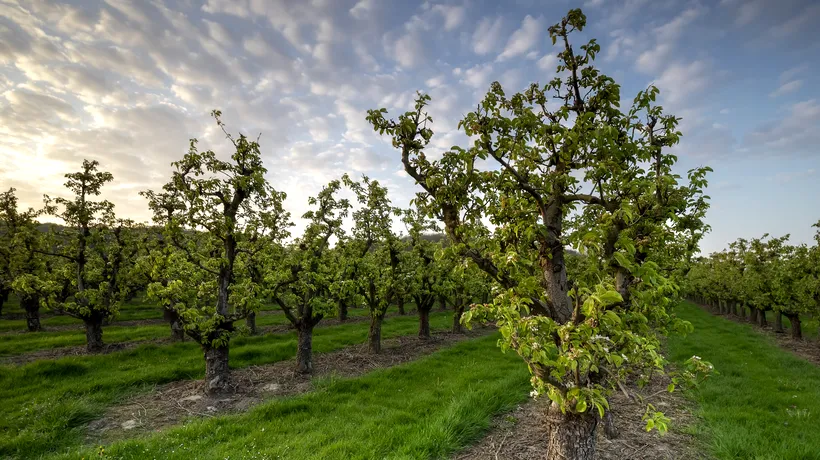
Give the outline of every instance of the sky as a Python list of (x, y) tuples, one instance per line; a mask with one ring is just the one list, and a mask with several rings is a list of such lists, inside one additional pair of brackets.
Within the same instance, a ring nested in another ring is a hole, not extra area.
[(667, 112), (681, 117), (682, 143), (675, 147), (680, 172), (705, 164), (714, 169), (708, 190), (712, 205), (707, 220), (713, 230), (702, 243), (702, 252), (717, 251), (738, 237), (791, 234), (793, 243), (810, 242), (820, 211), (820, 4), (811, 0), (724, 0), (716, 1), (656, 0), (518, 1), (443, 0), (420, 2), (405, 0), (122, 0), (88, 1), (0, 0), (0, 188), (16, 187), (23, 206), (40, 206), (43, 194), (65, 196), (63, 174), (78, 170), (84, 158), (98, 160), (115, 178), (103, 195), (115, 203), (118, 214), (141, 221), (151, 217), (140, 190), (157, 189), (170, 178), (171, 164), (187, 151), (189, 138), (197, 137), (201, 147), (225, 152), (227, 142), (208, 114), (220, 108), (229, 130), (259, 137), (272, 187), (288, 193), (286, 205), (297, 218), (307, 209), (307, 198), (340, 174), (368, 175), (387, 185), (394, 203), (405, 207), (418, 189), (402, 170), (399, 155), (386, 139), (375, 134), (365, 120), (366, 109), (385, 107), (393, 114), (409, 110), (417, 89), (430, 94), (435, 135), (430, 150), (434, 154), (467, 142), (456, 123), (480, 100), (492, 81), (499, 81), (508, 92), (523, 90), (530, 82), (546, 82), (554, 76), (557, 59), (546, 29), (572, 8), (583, 8), (589, 26), (575, 38), (575, 47), (594, 37), (602, 47), (596, 65), (621, 84), (624, 102), (652, 83), (661, 90), (659, 101)]

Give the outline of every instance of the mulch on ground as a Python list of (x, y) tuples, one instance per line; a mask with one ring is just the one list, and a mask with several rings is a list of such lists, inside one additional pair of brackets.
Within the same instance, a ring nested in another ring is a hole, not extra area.
[(138, 396), (119, 406), (112, 408), (100, 419), (89, 424), (86, 440), (90, 443), (108, 442), (148, 432), (156, 432), (192, 419), (244, 411), (261, 402), (275, 397), (290, 396), (310, 391), (313, 387), (312, 380), (331, 376), (340, 377), (356, 377), (377, 369), (390, 367), (414, 360), (457, 342), (489, 333), (492, 329), (483, 328), (461, 334), (446, 332), (432, 334), (432, 338), (424, 340), (414, 336), (406, 336), (383, 340), (381, 354), (369, 354), (366, 344), (355, 345), (330, 353), (314, 354), (312, 375), (304, 375), (296, 372), (294, 360), (281, 361), (273, 364), (232, 370), (232, 388), (229, 393), (217, 396), (203, 394), (203, 380), (179, 381), (160, 386), (149, 393)]
[[(664, 390), (669, 382), (666, 378), (655, 377), (650, 384), (640, 389), (631, 384), (630, 392), (639, 394), (647, 399), (642, 403), (619, 392), (610, 397), (611, 410), (618, 433), (618, 438), (608, 440), (604, 435), (602, 422), (598, 426), (596, 459), (603, 460), (678, 460), (707, 458), (696, 451), (694, 438), (681, 432), (681, 428), (693, 423), (692, 404), (678, 392), (670, 394)], [(509, 413), (495, 417), (488, 433), (481, 441), (456, 455), (454, 460), (522, 460), (545, 459), (544, 450), (546, 443), (545, 405), (549, 403), (548, 398), (540, 398), (521, 405)], [(670, 431), (661, 437), (657, 431), (645, 432), (645, 424), (641, 419), (646, 409), (646, 402), (651, 402), (656, 408), (671, 419)]]

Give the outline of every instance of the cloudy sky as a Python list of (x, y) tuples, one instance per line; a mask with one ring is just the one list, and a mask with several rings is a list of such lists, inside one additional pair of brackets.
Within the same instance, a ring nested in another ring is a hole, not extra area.
[(714, 251), (739, 236), (792, 233), (794, 242), (809, 241), (820, 211), (820, 3), (810, 0), (722, 0), (718, 2), (665, 0), (512, 1), (444, 0), (417, 2), (406, 0), (116, 0), (92, 1), (0, 0), (0, 187), (16, 187), (24, 204), (38, 206), (43, 193), (62, 195), (62, 173), (77, 170), (83, 158), (96, 159), (116, 177), (105, 193), (121, 214), (143, 221), (150, 215), (138, 191), (161, 186), (169, 177), (170, 163), (183, 155), (192, 136), (218, 151), (225, 144), (207, 113), (219, 107), (229, 128), (260, 137), (273, 187), (288, 192), (288, 207), (296, 214), (306, 209), (306, 198), (341, 173), (367, 174), (389, 184), (395, 202), (404, 206), (415, 191), (390, 144), (374, 135), (364, 119), (367, 108), (386, 107), (392, 112), (409, 109), (416, 89), (431, 93), (435, 134), (433, 151), (465, 142), (455, 127), (495, 79), (511, 91), (551, 78), (556, 62), (546, 29), (573, 7), (582, 6), (589, 19), (583, 38), (597, 37), (603, 49), (597, 64), (622, 84), (625, 100), (653, 82), (662, 90), (661, 102), (667, 110), (683, 118), (684, 141), (677, 148), (681, 171), (707, 163), (715, 169), (709, 190), (713, 205), (707, 219), (714, 229), (702, 249)]

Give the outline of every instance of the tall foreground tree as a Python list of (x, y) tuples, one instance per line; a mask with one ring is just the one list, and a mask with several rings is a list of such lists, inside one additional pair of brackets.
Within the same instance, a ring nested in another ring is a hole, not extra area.
[[(443, 222), (456, 252), (471, 260), (502, 287), (490, 304), (472, 306), (464, 320), (496, 320), (503, 334), (502, 349), (515, 349), (532, 371), (533, 395), (548, 397), (544, 458), (593, 459), (597, 424), (608, 409), (610, 393), (631, 374), (665, 367), (656, 332), (691, 329), (669, 312), (678, 298), (677, 278), (705, 229), (702, 218), (707, 206), (702, 192), (707, 168), (690, 171), (687, 185), (671, 170), (677, 158), (663, 150), (678, 142), (677, 118), (665, 114), (655, 104), (656, 88), (640, 92), (626, 113), (620, 111), (620, 86), (591, 65), (600, 48), (593, 39), (577, 53), (570, 43), (570, 33), (584, 28), (587, 19), (580, 10), (573, 10), (549, 30), (553, 43), (560, 42), (558, 77), (543, 86), (535, 84), (509, 98), (499, 84), (494, 82), (484, 100), (458, 124), (475, 142), (467, 148), (454, 147), (439, 160), (431, 161), (424, 152), (433, 134), (431, 118), (424, 112), (430, 96), (419, 95), (414, 109), (393, 120), (385, 119), (385, 109), (368, 111), (368, 120), (378, 132), (389, 135), (400, 152), (404, 170), (422, 187), (416, 201)], [(577, 265), (582, 271), (568, 276), (565, 247), (576, 246), (590, 262)], [(647, 427), (665, 428), (665, 417), (647, 407)], [(688, 363), (686, 376), (709, 367), (694, 358)], [(485, 214), (494, 228), (488, 237), (480, 220)], [(480, 160), (490, 160), (498, 167), (479, 170)]]
[(271, 237), (278, 240), (286, 237), (287, 214), (281, 206), (286, 194), (274, 190), (264, 177), (266, 170), (262, 164), (259, 143), (241, 134), (236, 138), (227, 132), (217, 110), (211, 113), (232, 145), (233, 151), (229, 161), (220, 160), (213, 151), (199, 151), (196, 138), (191, 140), (188, 153), (173, 165), (175, 169), (171, 179), (158, 194), (152, 191), (144, 192), (155, 215), (155, 221), (164, 225), (168, 240), (180, 250), (173, 255), (176, 261), (168, 266), (167, 283), (152, 283), (149, 287), (149, 294), (177, 312), (186, 333), (201, 345), (206, 363), (205, 392), (218, 393), (228, 389), (230, 382), (229, 357), (229, 341), (235, 330), (234, 323), (260, 307), (262, 287), (248, 276), (246, 255), (253, 252), (256, 246), (262, 243), (257, 233), (261, 229), (273, 229)]

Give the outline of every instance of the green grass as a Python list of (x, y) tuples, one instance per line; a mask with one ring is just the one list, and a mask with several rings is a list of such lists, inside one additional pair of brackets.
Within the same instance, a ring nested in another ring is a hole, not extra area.
[[(73, 346), (83, 346), (86, 342), (84, 327), (81, 321), (68, 316), (52, 316), (41, 321), (46, 330), (35, 333), (19, 333), (25, 329), (25, 320), (0, 320), (0, 338), (0, 358), (36, 351)], [(111, 325), (103, 327), (103, 339), (107, 344), (143, 340), (154, 340), (170, 337), (170, 326), (165, 322), (133, 326), (118, 326), (117, 321), (140, 319), (162, 319), (159, 307), (139, 300), (135, 300), (124, 306), (119, 317)], [(288, 319), (277, 309), (273, 314), (257, 315), (257, 327), (288, 324)], [(358, 308), (349, 310), (350, 318), (369, 315), (368, 309)], [(57, 325), (76, 325), (76, 329), (66, 329), (48, 332), (48, 327)], [(397, 311), (392, 306), (390, 312)]]
[[(159, 306), (151, 302), (142, 295), (135, 299), (125, 302), (113, 323), (114, 326), (119, 321), (151, 320), (149, 319), (162, 320), (162, 312)], [(66, 315), (55, 314), (45, 309), (41, 309), (41, 326), (47, 330), (51, 327), (73, 325), (79, 329), (83, 327), (82, 320)], [(6, 318), (0, 319), (0, 333), (25, 331), (27, 327), (25, 319), (10, 319)], [(24, 311), (19, 308), (19, 302), (12, 296), (8, 304), (4, 305), (4, 316), (12, 314), (17, 315), (23, 315)], [(278, 307), (270, 304), (263, 306), (262, 311), (274, 310), (278, 312)]]
[[(10, 356), (40, 350), (82, 345), (86, 343), (85, 333), (83, 329), (61, 331), (0, 335), (0, 357)], [(163, 338), (170, 336), (170, 329), (168, 325), (150, 325), (146, 326), (108, 326), (103, 328), (103, 338), (106, 343), (112, 343)]]
[[(113, 444), (104, 450), (108, 458), (133, 459), (153, 458), (174, 459), (402, 459), (443, 458), (478, 438), (487, 428), (493, 414), (510, 408), (526, 399), (529, 386), (527, 369), (515, 353), (501, 354), (496, 346), (497, 335), (461, 343), (414, 362), (378, 371), (353, 379), (327, 379), (312, 392), (300, 396), (267, 402), (244, 414), (201, 420), (157, 434)], [(60, 455), (59, 458), (89, 458), (95, 454), (94, 448)]]
[(695, 332), (685, 338), (675, 337), (669, 339), (670, 359), (681, 361), (695, 355), (712, 362), (719, 373), (690, 394), (699, 405), (700, 422), (694, 427), (695, 432), (715, 457), (720, 459), (797, 460), (820, 459), (820, 368), (781, 349), (771, 338), (756, 332), (753, 325), (741, 324), (715, 316), (689, 303), (683, 303), (679, 309), (679, 316), (694, 324)]
[[(202, 378), (204, 371), (204, 363), (198, 346), (191, 342), (163, 346), (144, 345), (131, 350), (103, 355), (70, 357), (57, 360), (46, 360), (20, 366), (0, 366), (0, 399), (3, 409), (0, 413), (0, 457), (30, 458), (79, 445), (87, 423), (103, 414), (106, 408), (133, 395), (150, 390), (153, 386), (177, 380)], [(237, 338), (231, 343), (231, 366), (235, 368), (276, 362), (293, 358), (296, 350), (295, 333)], [(368, 327), (365, 322), (315, 329), (313, 345), (315, 352), (327, 352), (366, 341)], [(415, 334), (417, 330), (417, 318), (413, 316), (390, 318), (384, 322), (383, 333), (384, 338)], [(451, 325), (451, 312), (443, 312), (431, 314), (431, 328), (444, 329)]]

